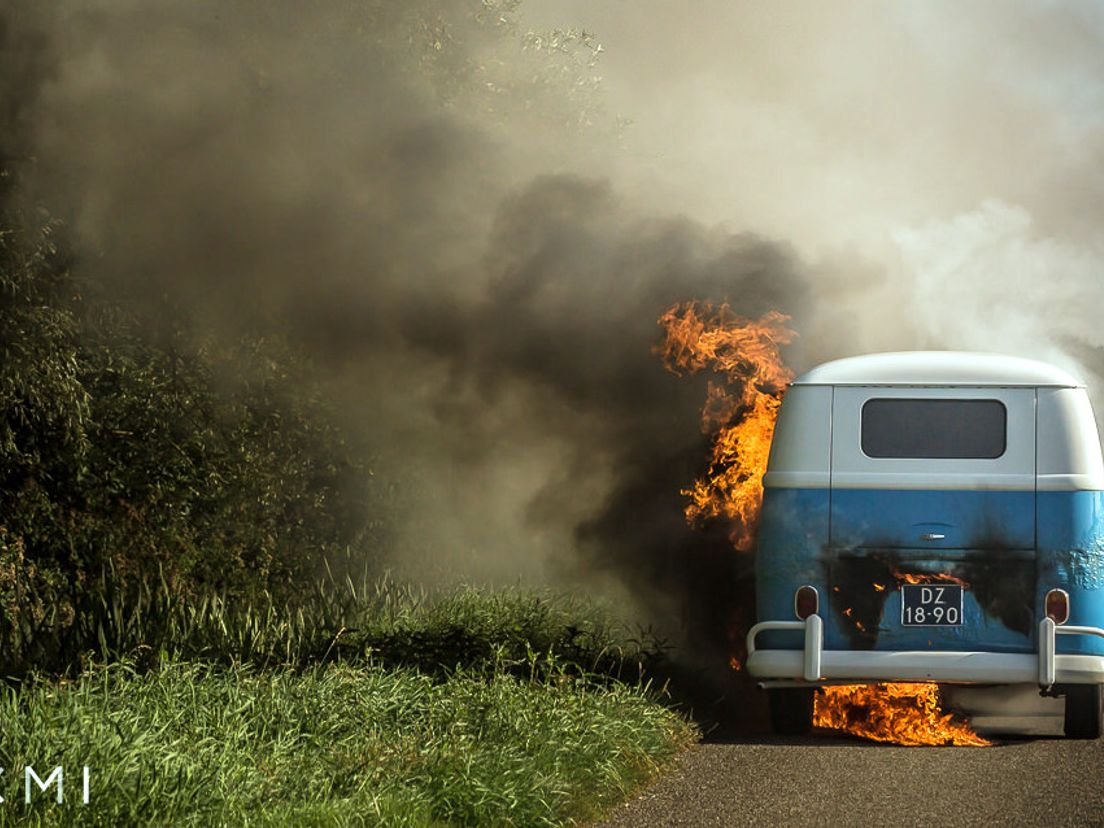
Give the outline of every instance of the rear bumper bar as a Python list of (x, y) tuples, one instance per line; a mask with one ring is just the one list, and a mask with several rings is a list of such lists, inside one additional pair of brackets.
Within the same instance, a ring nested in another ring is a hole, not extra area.
[[(1012, 654), (985, 652), (824, 650), (823, 645), (823, 618), (814, 614), (803, 621), (764, 621), (753, 626), (747, 635), (748, 673), (769, 683), (833, 683), (877, 681), (930, 681), (954, 683), (986, 683), (1003, 684), (1036, 683), (1044, 689), (1056, 684), (1104, 684), (1104, 656), (1056, 654), (1056, 635), (1089, 635), (1104, 638), (1104, 628), (1076, 626), (1058, 626), (1048, 617), (1039, 623), (1039, 652)], [(799, 650), (760, 650), (755, 647), (757, 634), (767, 630), (795, 630), (804, 632), (803, 648)]]

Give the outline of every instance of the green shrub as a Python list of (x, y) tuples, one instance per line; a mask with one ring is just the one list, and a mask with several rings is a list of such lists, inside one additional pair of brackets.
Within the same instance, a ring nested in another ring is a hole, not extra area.
[(11, 673), (37, 666), (57, 670), (75, 662), (80, 652), (119, 635), (117, 619), (107, 614), (129, 604), (147, 616), (168, 604), (147, 598), (152, 589), (179, 599), (289, 597), (353, 545), (370, 557), (373, 550), (366, 506), (373, 477), (333, 425), (306, 360), (278, 340), (246, 337), (231, 347), (191, 342), (182, 332), (167, 328), (154, 338), (120, 306), (97, 297), (93, 285), (77, 283), (54, 237), (54, 225), (29, 222), (23, 214), (0, 210), (0, 670)]

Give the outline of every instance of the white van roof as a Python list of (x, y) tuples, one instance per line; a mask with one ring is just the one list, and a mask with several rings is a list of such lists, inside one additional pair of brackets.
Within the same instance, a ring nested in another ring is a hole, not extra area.
[(1041, 361), (990, 353), (947, 351), (912, 351), (874, 354), (840, 359), (823, 364), (796, 378), (792, 385), (884, 385), (981, 386), (1084, 387), (1084, 383), (1059, 368)]

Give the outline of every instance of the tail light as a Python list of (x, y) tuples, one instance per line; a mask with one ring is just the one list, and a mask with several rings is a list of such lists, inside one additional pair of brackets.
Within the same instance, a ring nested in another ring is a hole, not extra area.
[(1045, 610), (1046, 616), (1050, 618), (1057, 624), (1063, 624), (1068, 620), (1070, 612), (1069, 605), (1069, 597), (1067, 592), (1061, 589), (1052, 589), (1046, 594), (1045, 601)]
[(794, 601), (795, 613), (799, 619), (804, 620), (810, 616), (816, 614), (819, 608), (819, 596), (817, 590), (813, 587), (809, 585), (804, 585), (796, 590)]

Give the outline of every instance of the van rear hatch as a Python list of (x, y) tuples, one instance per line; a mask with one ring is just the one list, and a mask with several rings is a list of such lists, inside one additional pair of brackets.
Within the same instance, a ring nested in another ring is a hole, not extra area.
[[(829, 606), (826, 646), (848, 648), (1025, 651), (1032, 649), (1035, 583), (1035, 388), (994, 387), (890, 387), (854, 386), (834, 388), (828, 564)], [(954, 603), (953, 623), (932, 623), (932, 610), (940, 613)], [(946, 606), (922, 603), (938, 593), (921, 593), (924, 586), (940, 587)]]
[(955, 387), (857, 387), (835, 388), (833, 398), (833, 433), (831, 455), (831, 502), (829, 544), (831, 548), (1035, 549), (1035, 390), (1031, 388)]

